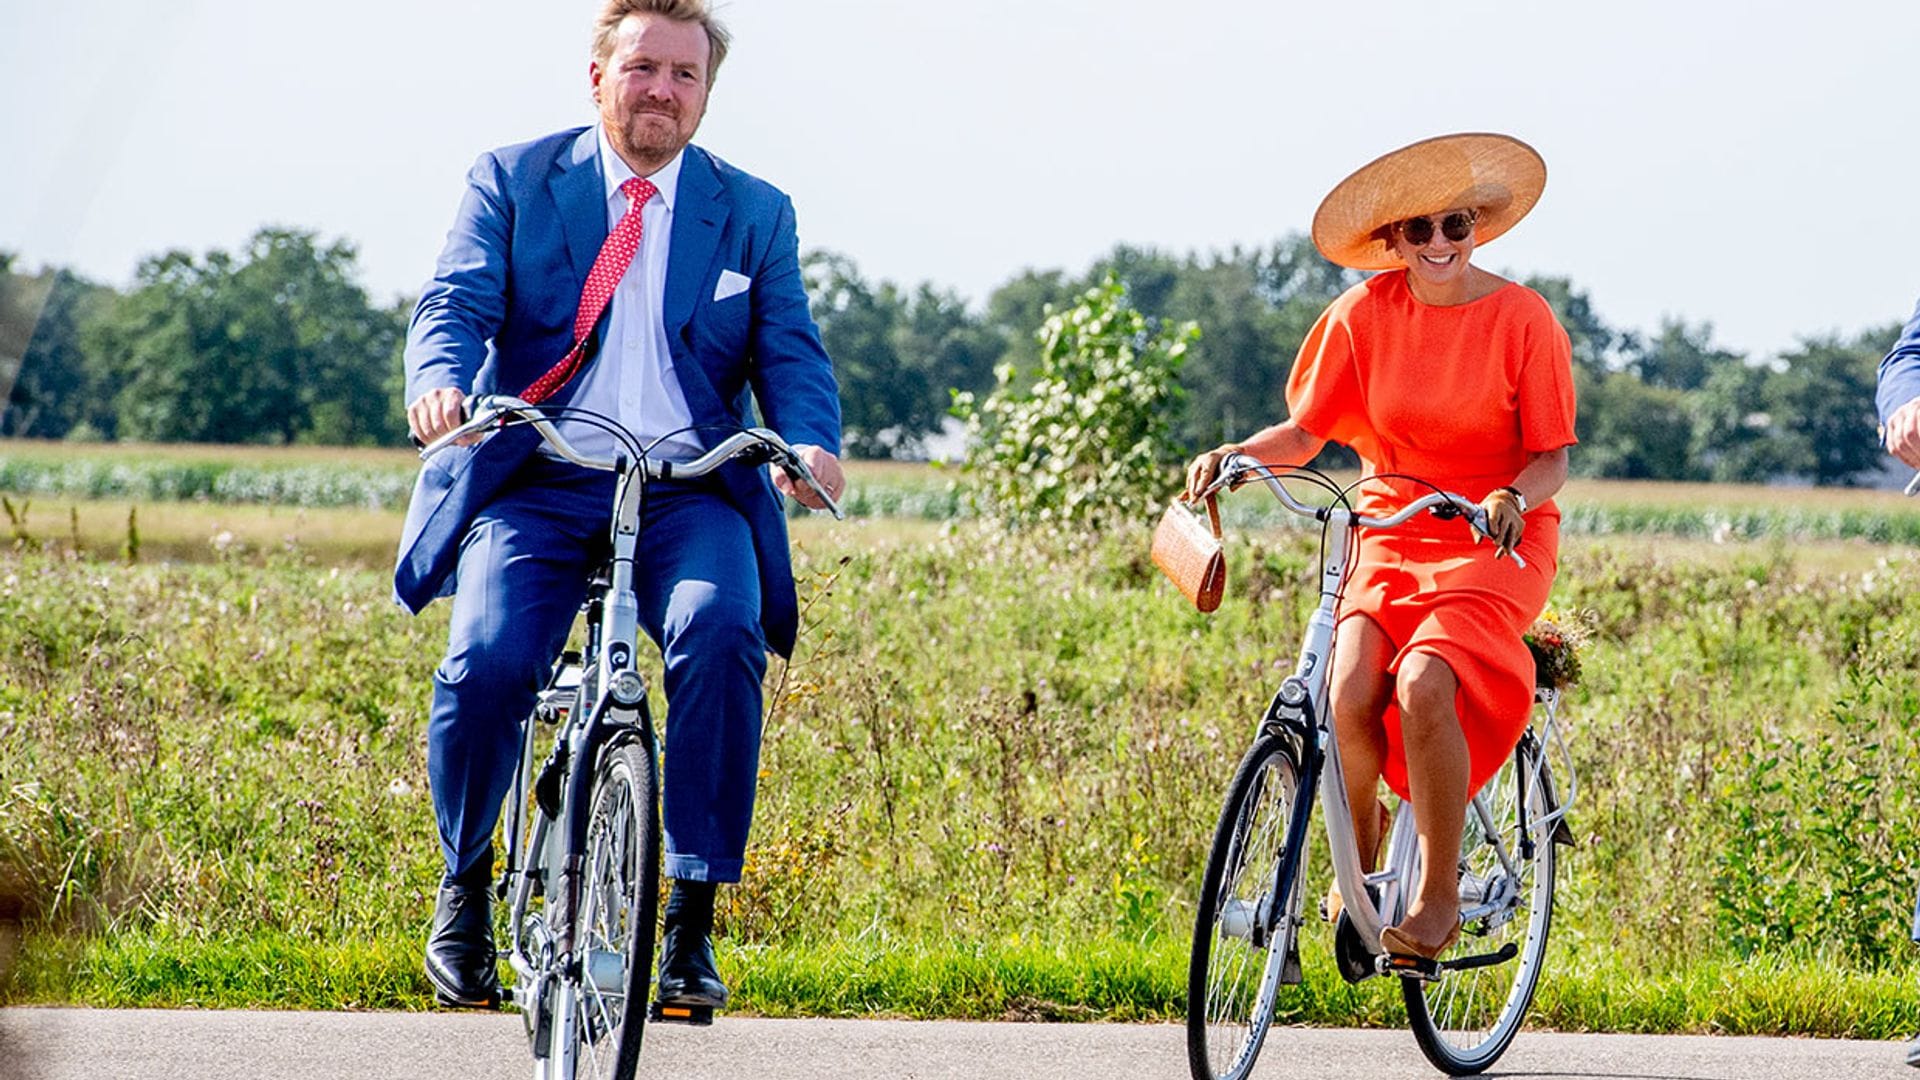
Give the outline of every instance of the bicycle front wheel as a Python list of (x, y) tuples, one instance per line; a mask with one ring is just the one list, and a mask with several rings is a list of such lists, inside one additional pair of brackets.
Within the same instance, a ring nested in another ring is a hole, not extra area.
[(635, 1075), (646, 1016), (656, 933), (660, 839), (656, 761), (643, 743), (627, 742), (607, 749), (594, 787), (587, 833), (586, 861), (575, 941), (582, 962), (574, 1026), (574, 1077), (598, 1080), (630, 1080)]
[(1190, 962), (1187, 1023), (1190, 1067), (1195, 1080), (1239, 1080), (1251, 1071), (1274, 1015), (1274, 1000), (1293, 949), (1302, 856), (1292, 850), (1305, 833), (1299, 769), (1290, 740), (1267, 733), (1258, 738), (1241, 763), (1229, 787), (1202, 882)]
[(1537, 744), (1529, 734), (1467, 810), (1459, 872), (1463, 924), (1461, 938), (1448, 959), (1498, 954), (1511, 944), (1515, 954), (1501, 963), (1449, 972), (1436, 983), (1403, 978), (1402, 989), (1412, 1033), (1431, 1064), (1453, 1075), (1471, 1075), (1488, 1069), (1506, 1049), (1523, 1023), (1541, 974), (1551, 920), (1556, 865), (1555, 824), (1542, 822), (1550, 810), (1551, 784)]

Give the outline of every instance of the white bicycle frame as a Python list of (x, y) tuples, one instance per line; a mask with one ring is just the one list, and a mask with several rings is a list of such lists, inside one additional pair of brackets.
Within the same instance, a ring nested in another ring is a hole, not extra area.
[[(1325, 762), (1318, 780), (1333, 868), (1345, 911), (1369, 951), (1381, 956), (1380, 934), (1388, 914), (1398, 921), (1419, 858), (1410, 803), (1401, 803), (1382, 869), (1367, 874), (1359, 852), (1329, 705), (1332, 649), (1352, 541), (1358, 528), (1393, 529), (1421, 513), (1443, 505), (1452, 506), (1478, 534), (1485, 534), (1484, 510), (1462, 495), (1438, 491), (1415, 500), (1385, 518), (1361, 515), (1344, 506), (1314, 507), (1295, 498), (1272, 468), (1236, 453), (1225, 458), (1212, 491), (1259, 478), (1283, 505), (1297, 514), (1327, 523), (1318, 605), (1310, 618), (1294, 671), (1280, 687), (1278, 705), (1314, 721), (1314, 737)], [(1546, 842), (1565, 814), (1575, 791), (1570, 755), (1555, 722), (1558, 696), (1551, 690), (1536, 694), (1548, 714), (1538, 736), (1542, 751), (1533, 774), (1521, 782), (1542, 785), (1548, 746), (1556, 748), (1570, 785), (1564, 802), (1549, 788), (1550, 813), (1532, 821), (1533, 842)], [(1299, 878), (1288, 891), (1290, 909), (1278, 917), (1268, 911), (1255, 914), (1274, 930), (1263, 999), (1272, 1002), (1272, 983), (1279, 978), (1299, 927), (1306, 859), (1298, 859)], [(1507, 851), (1481, 792), (1469, 804), (1510, 876), (1518, 873), (1511, 852)], [(1499, 907), (1514, 908), (1517, 895), (1487, 895), (1483, 887), (1475, 905), (1462, 907), (1462, 921), (1493, 916)], [(1379, 890), (1380, 902), (1376, 907), (1369, 886)], [(1517, 553), (1510, 554), (1518, 567), (1526, 565)]]
[[(570, 839), (583, 832), (587, 798), (561, 797), (558, 819), (538, 814), (528, 837), (525, 820), (533, 779), (537, 724), (526, 722), (517, 776), (507, 804), (506, 876), (514, 880), (508, 959), (521, 989), (516, 999), (533, 1023), (544, 1017), (550, 1026), (545, 1041), (535, 1036), (534, 1080), (570, 1080), (575, 1076), (576, 1008), (588, 982), (601, 994), (625, 993), (626, 954), (590, 951), (572, 965), (577, 906), (585, 900), (579, 882), (585, 859), (569, 851)], [(813, 477), (792, 447), (770, 430), (755, 428), (738, 431), (690, 463), (583, 456), (559, 433), (547, 412), (516, 397), (482, 396), (469, 402), (471, 419), (420, 450), (426, 460), (464, 436), (485, 431), (511, 417), (532, 425), (559, 455), (581, 467), (617, 474), (608, 587), (602, 600), (596, 666), (583, 674), (590, 708), (568, 708), (555, 742), (566, 745), (569, 777), (592, 768), (590, 738), (598, 721), (607, 713), (636, 717), (644, 706), (648, 687), (635, 665), (640, 630), (633, 573), (640, 528), (641, 495), (646, 479), (696, 478), (707, 475), (746, 450), (764, 446), (814, 490), (837, 520), (845, 515)], [(561, 686), (542, 694), (541, 707), (566, 708), (578, 688)], [(539, 941), (528, 940), (530, 902), (543, 894), (548, 905), (538, 926)], [(540, 999), (553, 994), (550, 1007)]]

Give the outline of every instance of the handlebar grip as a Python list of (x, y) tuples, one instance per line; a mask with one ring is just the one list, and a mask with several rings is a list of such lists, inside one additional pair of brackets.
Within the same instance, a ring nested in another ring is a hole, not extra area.
[(502, 395), (486, 394), (466, 398), (463, 402), (463, 414), (466, 419), (471, 419), (482, 412), (490, 410), (496, 407), (496, 402), (502, 399)]

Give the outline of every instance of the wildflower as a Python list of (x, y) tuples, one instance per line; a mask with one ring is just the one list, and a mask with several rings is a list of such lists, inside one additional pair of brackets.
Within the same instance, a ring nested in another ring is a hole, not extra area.
[(1534, 658), (1536, 673), (1536, 686), (1564, 690), (1578, 683), (1581, 673), (1580, 649), (1591, 635), (1592, 613), (1583, 612), (1567, 617), (1548, 609), (1533, 625), (1523, 637)]

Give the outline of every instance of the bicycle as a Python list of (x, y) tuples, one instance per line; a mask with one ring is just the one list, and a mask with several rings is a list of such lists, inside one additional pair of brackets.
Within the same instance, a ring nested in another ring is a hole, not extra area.
[[(647, 682), (635, 667), (639, 632), (633, 565), (642, 530), (645, 488), (652, 479), (699, 479), (728, 462), (771, 463), (814, 490), (837, 519), (844, 515), (790, 445), (767, 429), (740, 429), (692, 462), (654, 461), (636, 437), (612, 419), (585, 409), (535, 406), (513, 397), (481, 396), (467, 403), (469, 420), (420, 450), (424, 460), (467, 436), (521, 423), (532, 426), (559, 455), (583, 467), (615, 473), (610, 554), (595, 571), (584, 604), (585, 648), (561, 653), (524, 729), (519, 764), (505, 810), (506, 856), (494, 893), (511, 901), (508, 959), (516, 980), (502, 997), (522, 1012), (539, 1080), (632, 1080), (647, 1021), (710, 1025), (712, 1008), (651, 1003), (662, 860), (658, 742), (649, 708)], [(611, 434), (618, 450), (611, 459), (588, 458), (574, 449), (553, 425), (561, 419), (589, 424)], [(536, 775), (534, 761), (541, 727), (554, 728), (550, 749)]]
[[(1388, 973), (1399, 977), (1411, 1031), (1429, 1062), (1451, 1075), (1482, 1072), (1501, 1056), (1519, 1029), (1540, 977), (1552, 911), (1557, 846), (1572, 843), (1565, 817), (1577, 784), (1557, 718), (1558, 692), (1548, 688), (1535, 691), (1542, 723), (1524, 732), (1509, 762), (1469, 803), (1459, 868), (1462, 931), (1460, 943), (1438, 962), (1413, 963), (1391, 957), (1380, 947), (1380, 930), (1399, 921), (1422, 870), (1412, 807), (1403, 801), (1394, 815), (1381, 870), (1364, 874), (1327, 704), (1338, 607), (1357, 529), (1393, 529), (1425, 511), (1443, 518), (1464, 517), (1479, 537), (1487, 534), (1484, 511), (1464, 497), (1436, 489), (1384, 517), (1364, 517), (1346, 504), (1346, 490), (1310, 468), (1266, 465), (1232, 454), (1209, 491), (1262, 480), (1288, 510), (1323, 523), (1321, 592), (1294, 670), (1280, 685), (1228, 787), (1204, 873), (1192, 946), (1188, 992), (1188, 1057), (1194, 1080), (1240, 1080), (1250, 1073), (1275, 1017), (1280, 986), (1301, 983), (1298, 943), (1314, 795), (1318, 791), (1343, 909), (1333, 938), (1336, 966), (1349, 983)], [(1311, 481), (1336, 495), (1337, 504), (1320, 508), (1297, 500), (1283, 484), (1288, 478)], [(1562, 801), (1546, 757), (1551, 749), (1567, 771), (1569, 791)]]

